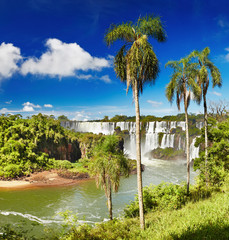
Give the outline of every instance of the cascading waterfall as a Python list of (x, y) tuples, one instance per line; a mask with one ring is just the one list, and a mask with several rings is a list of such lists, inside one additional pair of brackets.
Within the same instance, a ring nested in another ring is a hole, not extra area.
[(174, 138), (175, 134), (164, 134), (162, 140), (161, 145), (160, 147), (164, 149), (165, 148), (170, 148), (168, 147), (173, 148), (174, 148)]
[(196, 139), (197, 138), (194, 138), (190, 146), (190, 162), (194, 159), (199, 157), (199, 146), (197, 147), (194, 146)]
[[(170, 132), (180, 126), (183, 132), (186, 129), (184, 120), (179, 122), (173, 121), (170, 122), (166, 121), (155, 121), (146, 123), (145, 130), (145, 134), (142, 138), (142, 144), (141, 148), (143, 160), (148, 155), (146, 154), (159, 147), (162, 148), (174, 148), (175, 150), (184, 149), (185, 147), (185, 143), (180, 136), (177, 142), (175, 140), (175, 134)], [(136, 158), (136, 141), (135, 134), (136, 126), (135, 122), (88, 122), (68, 121), (64, 121), (60, 124), (66, 128), (75, 130), (77, 132), (91, 132), (97, 134), (101, 133), (106, 135), (113, 134), (116, 127), (120, 127), (121, 130), (128, 130), (129, 134), (124, 140), (124, 151), (128, 154), (130, 158)], [(194, 147), (195, 140), (194, 138), (190, 146), (190, 160), (191, 160), (199, 156), (199, 147)], [(195, 124), (197, 128), (203, 127), (203, 123), (199, 122)], [(160, 143), (159, 134), (163, 134), (162, 138)]]

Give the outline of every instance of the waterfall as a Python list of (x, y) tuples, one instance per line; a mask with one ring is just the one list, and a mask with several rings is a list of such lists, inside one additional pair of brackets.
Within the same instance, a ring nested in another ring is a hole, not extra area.
[[(179, 137), (175, 142), (175, 134), (171, 131), (179, 126), (185, 132), (186, 126), (184, 121), (178, 121), (180, 122), (172, 121), (171, 122), (165, 121), (155, 121), (146, 123), (145, 130), (145, 134), (142, 138), (141, 144), (141, 151), (143, 158), (149, 153), (153, 150), (159, 147), (164, 149), (165, 148), (174, 148), (175, 150), (184, 149), (185, 151), (185, 141), (181, 139), (181, 136), (177, 136)], [(68, 121), (64, 121), (60, 123), (63, 127), (74, 130), (77, 132), (91, 132), (95, 134), (101, 133), (106, 135), (113, 134), (116, 127), (120, 127), (121, 130), (128, 130), (129, 134), (124, 140), (124, 151), (128, 154), (130, 158), (136, 158), (136, 140), (135, 136), (136, 126), (135, 122), (86, 122)], [(195, 139), (194, 139), (190, 146), (190, 160), (199, 156), (199, 146), (197, 149), (194, 145)], [(201, 128), (204, 124), (201, 122), (196, 123), (196, 127)], [(159, 134), (163, 134), (161, 141), (161, 144), (159, 141)]]
[(196, 137), (195, 137), (192, 142), (190, 146), (190, 162), (194, 159), (199, 157), (199, 146), (197, 147), (194, 146), (196, 139)]
[(164, 149), (165, 148), (170, 148), (168, 147), (173, 148), (174, 148), (174, 138), (175, 134), (164, 134), (162, 140), (161, 145), (160, 147)]
[(203, 122), (196, 122), (196, 127), (200, 129), (203, 128), (204, 124)]

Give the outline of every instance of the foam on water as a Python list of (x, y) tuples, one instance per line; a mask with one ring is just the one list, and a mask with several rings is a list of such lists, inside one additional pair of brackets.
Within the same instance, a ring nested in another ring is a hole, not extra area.
[(9, 211), (0, 211), (0, 214), (7, 216), (12, 215), (16, 216), (20, 216), (27, 219), (31, 221), (37, 222), (43, 224), (59, 223), (62, 223), (62, 221), (56, 220), (45, 220), (37, 217), (30, 214), (24, 214), (19, 212)]

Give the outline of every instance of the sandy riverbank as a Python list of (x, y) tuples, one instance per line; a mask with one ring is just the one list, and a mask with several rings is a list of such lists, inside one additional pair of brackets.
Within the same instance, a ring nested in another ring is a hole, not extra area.
[(20, 180), (12, 180), (8, 181), (0, 180), (0, 189), (15, 188), (23, 188), (40, 187), (59, 186), (72, 185), (77, 183), (80, 181), (84, 180), (88, 180), (89, 178), (88, 174), (79, 174), (77, 175), (73, 178), (68, 178), (60, 176), (56, 170), (51, 170), (53, 171), (45, 171), (31, 174), (31, 176), (25, 178)]

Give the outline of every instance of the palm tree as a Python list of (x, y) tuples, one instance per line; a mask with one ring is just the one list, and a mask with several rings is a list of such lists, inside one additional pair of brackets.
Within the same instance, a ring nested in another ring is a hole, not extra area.
[(187, 165), (187, 194), (189, 194), (190, 176), (190, 148), (189, 137), (188, 114), (188, 108), (190, 101), (192, 92), (196, 98), (195, 100), (199, 102), (200, 98), (201, 90), (199, 86), (195, 81), (197, 64), (192, 62), (191, 61), (191, 56), (187, 56), (189, 57), (183, 58), (179, 61), (170, 61), (165, 65), (175, 69), (171, 77), (171, 81), (169, 83), (166, 88), (166, 97), (172, 104), (175, 94), (176, 98), (178, 110), (180, 110), (180, 103), (183, 98), (184, 104), (185, 115), (186, 129), (186, 143)]
[(119, 187), (121, 174), (127, 176), (128, 176), (129, 172), (129, 166), (127, 160), (122, 152), (119, 148), (119, 138), (115, 135), (108, 135), (103, 142), (98, 145), (94, 150), (94, 152), (90, 166), (90, 172), (92, 176), (95, 176), (96, 182), (97, 187), (101, 186), (104, 190), (107, 198), (107, 204), (109, 212), (110, 220), (114, 219), (113, 218), (112, 209), (112, 186), (114, 192), (117, 192)]
[(139, 93), (143, 93), (143, 88), (146, 83), (154, 83), (159, 73), (159, 63), (151, 45), (148, 41), (148, 37), (151, 37), (155, 39), (159, 42), (164, 42), (166, 38), (166, 34), (163, 27), (160, 17), (147, 16), (139, 19), (136, 23), (129, 22), (118, 25), (111, 25), (105, 36), (105, 40), (108, 46), (119, 40), (125, 43), (118, 52), (114, 60), (114, 66), (116, 74), (121, 80), (122, 82), (126, 82), (128, 91), (131, 86), (135, 102), (136, 120), (136, 148), (138, 195), (139, 203), (139, 207), (140, 225), (143, 230), (145, 226), (143, 203), (142, 182), (141, 163), (141, 150), (140, 127)]
[(207, 168), (208, 156), (208, 145), (207, 126), (208, 122), (207, 118), (208, 118), (206, 97), (210, 79), (209, 76), (211, 76), (213, 88), (217, 86), (221, 87), (222, 83), (221, 75), (218, 68), (217, 68), (209, 58), (210, 50), (207, 46), (206, 48), (201, 51), (196, 50), (191, 53), (191, 56), (195, 57), (197, 60), (199, 64), (199, 69), (197, 77), (197, 81), (200, 86), (201, 86), (204, 109), (204, 123), (205, 131), (204, 129), (205, 135), (205, 170), (206, 184), (208, 184), (208, 172)]

